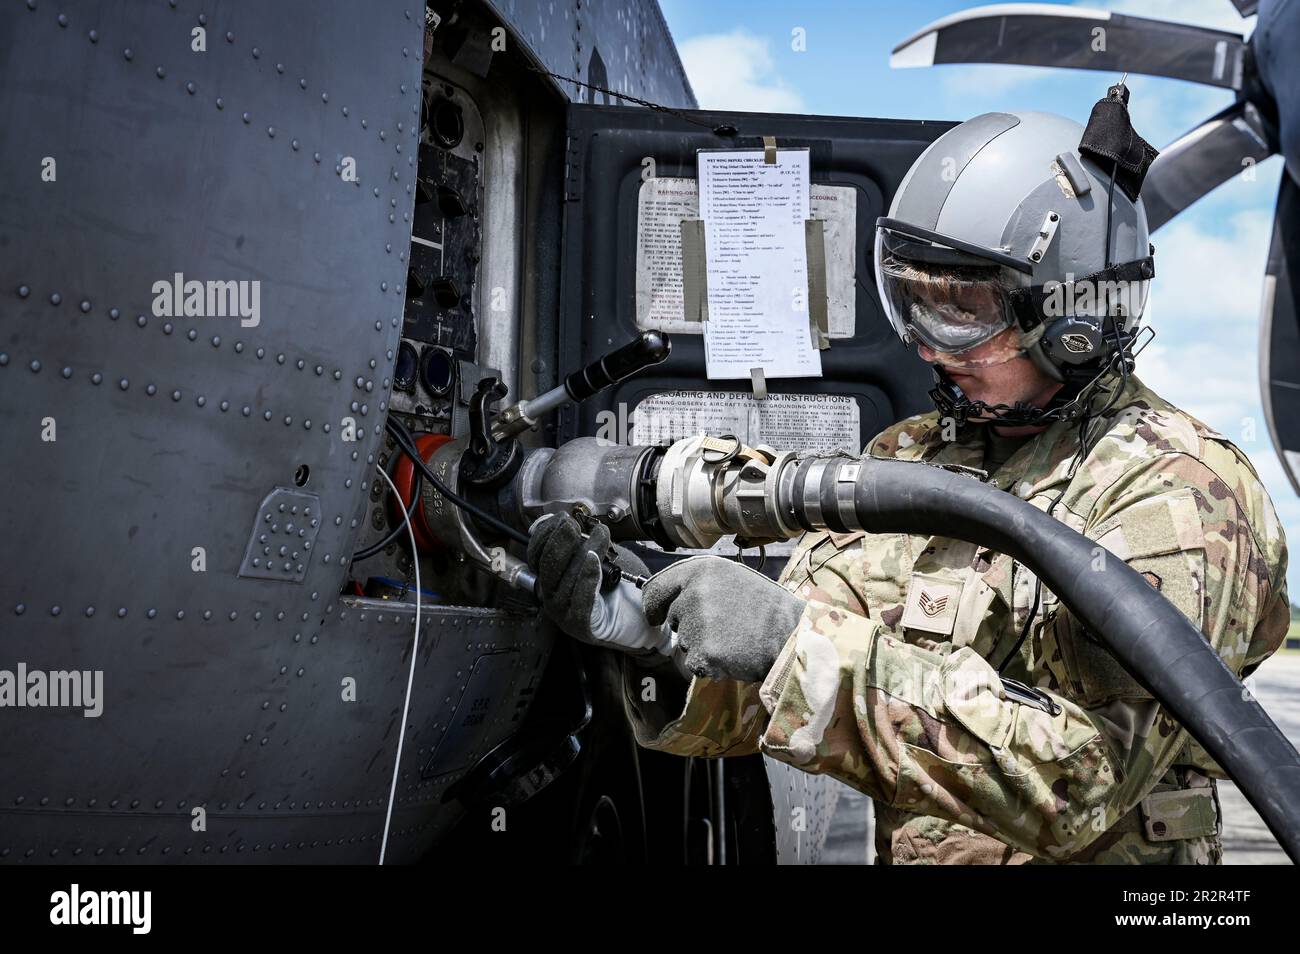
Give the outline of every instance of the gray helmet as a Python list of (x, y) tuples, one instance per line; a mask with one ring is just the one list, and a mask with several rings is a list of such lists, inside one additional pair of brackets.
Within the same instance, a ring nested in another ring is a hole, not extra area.
[[(1040, 112), (998, 113), (980, 115), (947, 131), (918, 157), (897, 190), (887, 216), (878, 220), (874, 255), (878, 290), (889, 321), (906, 345), (918, 339), (935, 350), (957, 353), (978, 346), (1012, 325), (1019, 325), (1023, 350), (1058, 382), (1104, 365), (1134, 340), (1154, 270), (1144, 203), (1112, 185), (1110, 171), (1078, 151), (1084, 127), (1068, 118)], [(941, 302), (915, 275), (936, 266), (947, 275)], [(967, 297), (964, 284), (980, 285), (996, 290), (994, 306), (988, 294)]]

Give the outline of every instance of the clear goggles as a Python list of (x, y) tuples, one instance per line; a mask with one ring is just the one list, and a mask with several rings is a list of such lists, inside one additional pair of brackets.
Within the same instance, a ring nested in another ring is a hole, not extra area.
[(955, 356), (984, 344), (1017, 324), (1008, 289), (1025, 284), (1032, 267), (998, 250), (979, 247), (883, 217), (877, 223), (874, 259), (876, 281), (885, 313), (896, 334), (906, 344), (918, 342), (933, 351)]

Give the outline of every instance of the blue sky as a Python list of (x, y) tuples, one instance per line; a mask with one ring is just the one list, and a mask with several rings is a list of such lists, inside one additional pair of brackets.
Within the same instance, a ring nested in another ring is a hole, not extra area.
[[(1060, 113), (1085, 123), (1093, 104), (1117, 77), (1105, 73), (972, 64), (892, 71), (888, 58), (894, 45), (935, 19), (980, 4), (937, 0), (899, 2), (830, 0), (798, 6), (784, 0), (660, 0), (701, 107), (709, 108), (858, 116), (961, 120), (991, 110), (1037, 109)], [(1155, 233), (1157, 272), (1146, 317), (1158, 336), (1139, 359), (1138, 374), (1159, 393), (1224, 434), (1249, 455), (1270, 492), (1292, 541), (1300, 541), (1300, 502), (1286, 479), (1264, 422), (1258, 379), (1259, 301), (1282, 160), (1274, 156), (1254, 169), (1253, 179), (1237, 176)], [(1159, 149), (1234, 100), (1230, 92), (1130, 73), (1131, 109), (1137, 130)], [(1249, 33), (1255, 18), (1241, 19), (1229, 0), (1103, 0), (1086, 6)], [(1300, 603), (1300, 551), (1290, 570), (1290, 592)], [(792, 30), (802, 27), (806, 50), (792, 49)]]

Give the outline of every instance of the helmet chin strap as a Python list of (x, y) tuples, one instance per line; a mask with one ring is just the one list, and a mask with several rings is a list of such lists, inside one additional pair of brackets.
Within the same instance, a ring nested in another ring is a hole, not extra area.
[(1085, 410), (1095, 389), (1113, 369), (1108, 365), (1099, 370), (1064, 369), (1065, 380), (1062, 386), (1043, 407), (1024, 402), (991, 404), (978, 400), (971, 400), (940, 365), (934, 365), (936, 385), (929, 393), (941, 416), (952, 418), (959, 427), (970, 421), (988, 422), (1009, 426), (1040, 426), (1079, 417)]

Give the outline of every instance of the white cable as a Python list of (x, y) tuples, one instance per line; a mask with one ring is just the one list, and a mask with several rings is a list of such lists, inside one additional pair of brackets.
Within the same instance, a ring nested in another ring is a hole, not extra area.
[[(421, 585), (419, 567), (419, 555), (412, 526), (405, 507), (400, 507), (411, 543), (415, 578), (416, 613), (410, 668), (399, 731), (397, 752), (388, 802), (378, 865), (384, 865), (392, 814), (399, 777), (403, 745), (416, 665), (421, 618)], [(388, 485), (397, 501), (401, 502), (402, 498), (393, 482), (382, 468), (377, 466), (376, 470)]]

